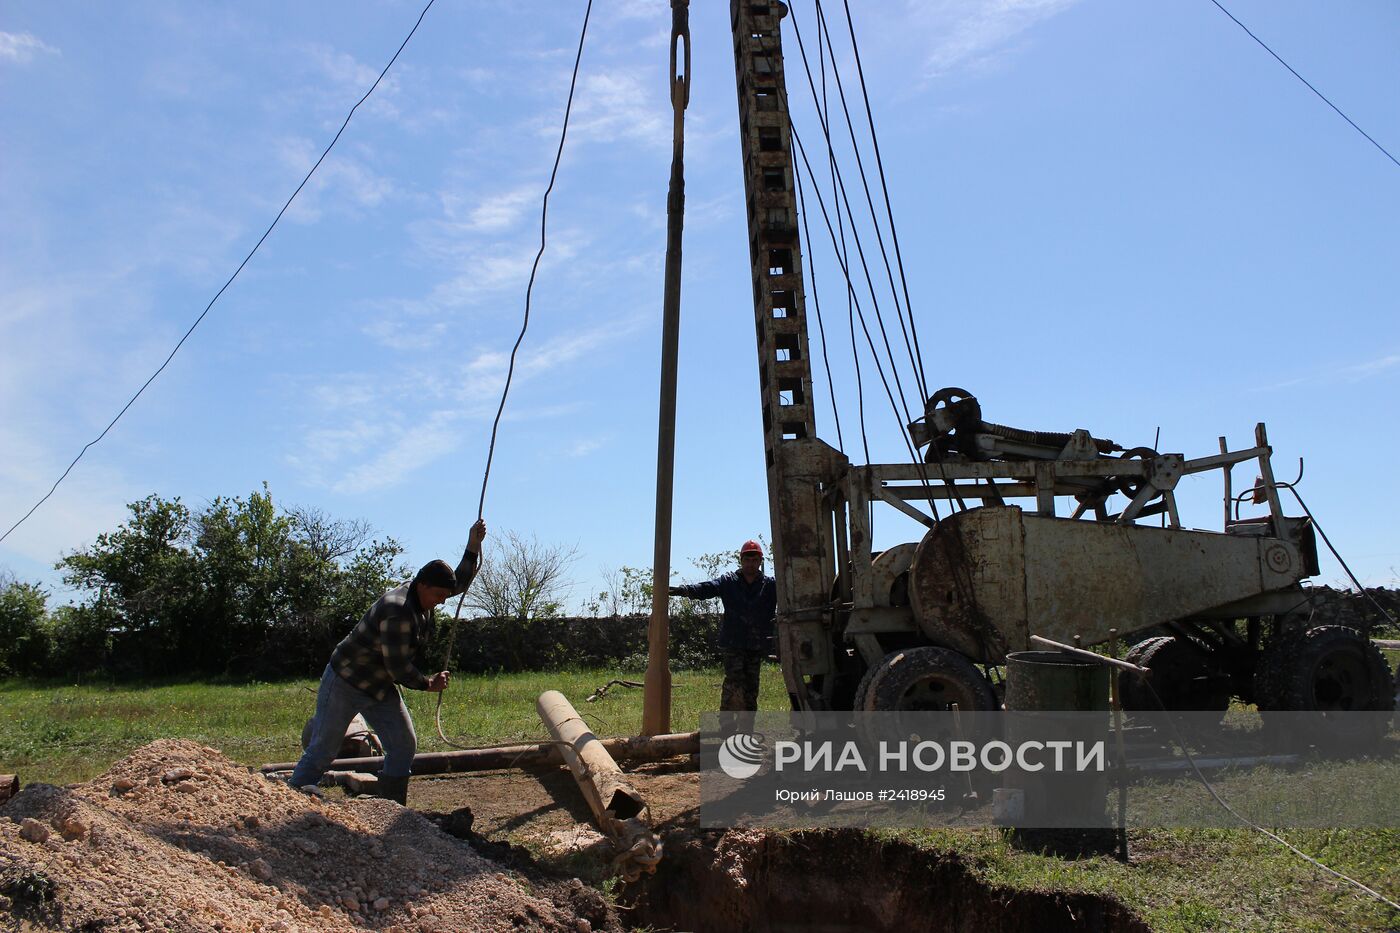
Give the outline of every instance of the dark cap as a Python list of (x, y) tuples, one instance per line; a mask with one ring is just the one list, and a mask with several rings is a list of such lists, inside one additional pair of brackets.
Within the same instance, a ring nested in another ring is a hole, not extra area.
[(417, 573), (414, 578), (414, 583), (451, 590), (456, 590), (456, 580), (454, 571), (447, 562), (439, 559), (425, 564)]

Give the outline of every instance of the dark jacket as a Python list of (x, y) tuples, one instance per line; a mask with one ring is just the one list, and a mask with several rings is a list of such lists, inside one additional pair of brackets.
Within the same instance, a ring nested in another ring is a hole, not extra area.
[[(412, 689), (425, 690), (429, 679), (416, 667), (415, 660), (419, 647), (432, 637), (433, 629), (432, 613), (425, 613), (418, 601), (413, 583), (409, 582), (386, 592), (335, 649), (330, 660), (331, 668), (351, 685), (378, 700), (383, 700), (391, 693), (396, 682)], [(453, 594), (464, 591), (476, 573), (477, 555), (467, 550), (455, 571), (456, 586)]]
[(724, 609), (719, 634), (720, 648), (751, 651), (767, 651), (774, 630), (777, 597), (775, 579), (769, 576), (761, 576), (751, 584), (745, 581), (739, 571), (733, 571), (710, 581), (675, 587), (677, 594), (694, 599), (720, 598)]

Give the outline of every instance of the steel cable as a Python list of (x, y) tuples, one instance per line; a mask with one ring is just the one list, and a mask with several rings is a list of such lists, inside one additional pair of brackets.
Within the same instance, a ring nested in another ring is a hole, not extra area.
[[(902, 289), (909, 318), (909, 328), (912, 335), (914, 353), (919, 362), (924, 396), (928, 398), (928, 384), (923, 372), (923, 359), (918, 339), (917, 328), (903, 263), (901, 250), (885, 173), (865, 80), (858, 44), (856, 39), (848, 0), (843, 0), (853, 54), (856, 65), (884, 201)], [(820, 0), (817, 0), (816, 7), (823, 31), (827, 30)]]
[[(871, 296), (878, 325), (885, 345), (887, 357), (890, 361), (902, 405), (905, 424), (913, 422), (898, 374), (898, 369), (875, 294), (875, 288), (864, 253), (842, 177), (835, 165), (836, 159), (829, 128), (828, 109), (825, 105), (825, 71), (823, 66), (822, 72), (823, 76), (821, 97), (822, 103), (817, 108), (834, 180), (833, 191), (840, 193), (840, 200), (833, 198), (839, 224), (844, 203), (845, 214), (851, 218), (853, 236), (856, 242), (857, 251)], [(899, 296), (894, 290), (893, 278), (889, 274), (889, 260), (879, 230), (879, 224), (875, 214), (863, 163), (860, 159), (853, 129), (851, 129), (852, 146), (856, 149), (858, 169), (871, 211), (871, 221), (876, 230), (877, 239), (886, 267), (892, 296), (898, 312), (899, 306)], [(918, 467), (921, 481), (926, 491), (935, 519), (939, 518), (938, 511), (926, 470), (922, 461), (915, 452), (911, 442), (907, 442), (911, 459)], [(937, 463), (943, 484), (951, 491), (951, 499), (964, 511), (967, 507), (955, 484), (948, 476), (937, 447), (931, 448), (937, 458)], [(903, 318), (901, 313), (901, 330), (904, 335), (906, 349), (909, 353), (916, 386), (927, 395), (927, 390), (916, 358), (915, 349), (910, 343), (909, 333), (904, 330)], [(804, 43), (794, 18), (794, 28), (809, 87), (815, 100), (817, 93)], [(848, 110), (845, 106), (844, 93), (841, 89), (839, 73), (834, 61), (835, 51), (828, 38), (826, 43), (818, 42), (818, 50), (824, 64), (824, 51), (829, 50), (833, 59), (833, 69), (841, 95), (848, 128), (852, 128)], [(847, 275), (848, 289), (851, 289), (848, 258), (842, 265)], [(844, 251), (844, 236), (841, 244)], [(794, 129), (794, 139), (798, 135)], [(872, 345), (872, 354), (876, 353)], [(873, 119), (871, 126), (873, 132)]]
[[(837, 181), (836, 194), (840, 194), (840, 202), (835, 202), (839, 210), (843, 204), (847, 215), (852, 218), (852, 235), (870, 296), (873, 311), (882, 340), (898, 394), (898, 405), (896, 416), (902, 410), (906, 424), (912, 421), (906, 395), (880, 308), (879, 301), (859, 233), (854, 224), (854, 212), (851, 208), (842, 173), (837, 165), (835, 172)], [(794, 29), (811, 93), (815, 100), (817, 92), (800, 34), (794, 20)], [(830, 131), (826, 120), (819, 114), (819, 124), (829, 152), (833, 149)], [(793, 128), (793, 138), (797, 141), (797, 132)], [(850, 273), (847, 267), (845, 271), (849, 279)], [(808, 166), (809, 176), (813, 177)]]
[[(817, 44), (820, 53), (824, 47), (830, 51), (833, 61), (833, 70), (856, 157), (858, 170), (870, 210), (872, 225), (875, 229), (877, 242), (884, 262), (891, 291), (911, 365), (916, 387), (922, 392), (925, 402), (928, 397), (927, 386), (907, 330), (890, 269), (888, 254), (885, 248), (869, 187), (867, 176), (860, 155), (835, 59), (835, 51), (829, 42)], [(905, 425), (913, 421), (898, 374), (898, 370), (875, 292), (875, 288), (856, 227), (843, 179), (839, 171), (834, 169), (836, 184), (833, 188), (840, 193), (841, 201), (836, 203), (839, 219), (842, 203), (852, 222), (852, 232), (873, 304), (876, 318), (899, 392)], [(817, 93), (804, 43), (794, 15), (793, 26), (809, 87), (815, 100)], [(923, 462), (909, 443), (911, 459), (919, 468), (921, 480), (928, 495), (936, 519), (937, 509)], [(835, 158), (828, 119), (822, 112), (823, 108), (818, 106), (818, 115), (829, 156), (834, 168)], [(962, 510), (967, 508), (954, 482), (950, 481), (939, 455), (938, 466), (944, 485), (951, 491), (953, 499)], [(825, 100), (825, 83), (823, 79), (823, 100)], [(938, 454), (937, 447), (932, 447), (933, 453)]]
[[(894, 415), (899, 425), (899, 432), (911, 460), (919, 470), (925, 489), (929, 491), (928, 500), (936, 522), (939, 517), (939, 511), (931, 490), (924, 466), (914, 447), (908, 428), (908, 407), (897, 371), (898, 367), (880, 316), (877, 301), (874, 309), (878, 326), (882, 335), (895, 382), (900, 394), (900, 400), (896, 402), (894, 391), (890, 386), (859, 300), (851, 290), (850, 299), (853, 303), (879, 376)], [(815, 175), (800, 135), (791, 119), (791, 111), (788, 107), (790, 132), (808, 176), (814, 183), (814, 193), (832, 242), (836, 244), (836, 234), (819, 187), (815, 183)], [(858, 256), (865, 271), (867, 283), (874, 301), (874, 287), (857, 232), (853, 225), (852, 234), (856, 242)], [(777, 74), (777, 67), (763, 37), (759, 36), (759, 44), (769, 62), (770, 69)], [(848, 262), (838, 256), (838, 262), (849, 286), (852, 279)], [(815, 85), (811, 78), (810, 68), (807, 68), (809, 83), (815, 97)], [(824, 132), (830, 158), (831, 142), (829, 134)], [(848, 198), (843, 198), (847, 213), (851, 214)], [(781, 95), (786, 107), (788, 95), (785, 88)], [(899, 419), (903, 407), (906, 420)], [(837, 178), (839, 183), (841, 177), (838, 169)], [(839, 212), (840, 203), (834, 202)], [(841, 189), (844, 196), (844, 184)]]
[[(478, 520), (483, 517), (484, 503), (499, 425), (512, 382), (517, 355), (528, 330), (533, 289), (541, 260), (547, 246), (547, 217), (549, 198), (555, 185), (568, 130), (584, 46), (591, 14), (592, 0), (588, 0), (578, 42), (559, 140), (548, 183), (542, 199), (539, 247), (534, 259), (527, 285), (522, 326), (511, 352), (506, 378), (491, 433), (478, 507)], [(442, 670), (448, 670), (455, 641), (455, 633), (466, 594), (465, 589), (459, 597), (448, 631)], [(461, 748), (447, 739), (441, 725), (442, 692), (438, 691), (435, 720), (439, 737), (446, 744)], [(479, 555), (478, 560), (484, 564), (484, 556)]]
[(1176, 744), (1180, 747), (1194, 774), (1217, 804), (1242, 823), (1285, 847), (1311, 864), (1354, 886), (1370, 896), (1388, 905), (1395, 910), (1400, 911), (1400, 904), (1386, 897), (1359, 881), (1325, 864), (1304, 852), (1296, 846), (1237, 811), (1222, 798), (1198, 767), (1172, 717), (1148, 677), (1139, 676), (1137, 681), (1147, 687), (1173, 733)]
[(810, 271), (812, 286), (811, 292), (819, 330), (823, 367), (825, 371), (837, 434), (838, 448), (844, 454), (844, 443), (834, 389), (834, 384), (827, 349), (827, 341), (818, 294), (816, 269), (805, 210), (805, 205), (801, 175), (794, 165), (794, 175), (798, 196), (798, 213), (801, 218), (803, 239), (807, 246), (808, 267)]
[[(929, 393), (921, 359), (916, 355), (896, 286), (890, 260), (873, 200), (860, 146), (856, 137), (835, 52), (825, 22), (820, 0), (816, 1), (818, 23), (818, 47), (829, 49), (833, 75), (866, 200), (870, 213), (871, 221), (886, 273), (901, 332), (911, 364), (916, 385), (920, 392), (922, 400), (927, 400)], [(795, 14), (792, 15), (793, 27), (805, 65), (807, 61), (801, 33)], [(909, 294), (905, 288), (906, 303)]]

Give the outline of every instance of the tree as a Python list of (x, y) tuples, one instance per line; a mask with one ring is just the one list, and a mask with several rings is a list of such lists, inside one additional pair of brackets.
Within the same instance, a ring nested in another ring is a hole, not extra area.
[(577, 557), (577, 546), (543, 545), (533, 536), (527, 539), (510, 530), (495, 537), (494, 556), (482, 556), (482, 565), (466, 596), (465, 605), (488, 618), (521, 620), (559, 617), (573, 583), (564, 575)]
[(651, 569), (623, 566), (616, 569), (604, 569), (602, 573), (606, 588), (584, 604), (584, 610), (595, 617), (620, 618), (626, 616), (648, 615), (651, 610), (653, 586)]
[(8, 676), (37, 673), (41, 670), (46, 653), (47, 639), (45, 630), (47, 594), (38, 586), (16, 581), (10, 574), (0, 574), (0, 675)]
[(380, 594), (409, 572), (397, 561), (402, 549), (391, 539), (369, 541), (370, 529), (362, 522), (339, 522), (314, 509), (279, 511), (266, 486), (244, 498), (218, 498), (196, 514), (178, 501), (151, 496), (130, 505), (131, 517), (120, 529), (100, 536), (93, 546), (67, 556), (58, 564), (67, 583), (92, 595), (55, 620), (51, 635), (66, 664), (95, 665), (110, 656), (113, 673), (155, 674), (176, 673), (286, 674), (315, 672), (330, 650)]
[(339, 561), (356, 553), (373, 537), (373, 528), (364, 520), (341, 520), (332, 518), (320, 509), (309, 507), (292, 507), (285, 512), (296, 531), (297, 537), (316, 559), (323, 562)]
[(93, 546), (66, 556), (57, 565), (67, 585), (94, 593), (94, 598), (77, 608), (68, 622), (74, 631), (84, 632), (84, 641), (103, 631), (123, 655), (137, 662), (140, 672), (167, 672), (181, 669), (181, 641), (198, 626), (203, 599), (197, 559), (192, 551), (192, 515), (179, 499), (165, 500), (153, 495), (128, 505), (132, 518), (117, 530), (99, 535)]

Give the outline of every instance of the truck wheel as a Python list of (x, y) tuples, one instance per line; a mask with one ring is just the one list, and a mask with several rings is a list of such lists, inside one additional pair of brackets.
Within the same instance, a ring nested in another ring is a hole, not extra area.
[(971, 712), (991, 711), (999, 709), (991, 684), (979, 669), (964, 655), (947, 648), (925, 646), (893, 652), (867, 671), (857, 690), (854, 707), (858, 711), (944, 711), (956, 703), (960, 711)]
[(1119, 678), (1120, 696), (1124, 710), (1156, 711), (1159, 707), (1152, 693), (1154, 689), (1166, 710), (1224, 713), (1228, 708), (1231, 695), (1230, 678), (1212, 662), (1208, 649), (1187, 639), (1171, 636), (1162, 636), (1145, 640), (1129, 652), (1126, 659), (1151, 671), (1151, 688), (1132, 672), (1122, 672)]
[[(1387, 713), (1396, 709), (1395, 684), (1388, 663), (1377, 647), (1358, 630), (1339, 625), (1325, 625), (1273, 640), (1262, 653), (1255, 674), (1255, 690), (1260, 710), (1334, 713), (1363, 712)], [(1375, 743), (1386, 733), (1389, 717), (1375, 716), (1330, 720), (1301, 737), (1309, 741), (1352, 747)]]

